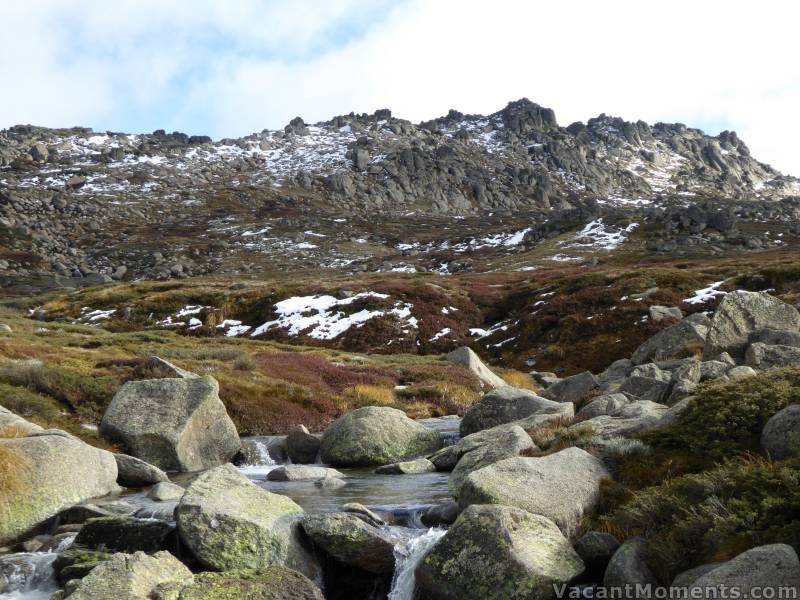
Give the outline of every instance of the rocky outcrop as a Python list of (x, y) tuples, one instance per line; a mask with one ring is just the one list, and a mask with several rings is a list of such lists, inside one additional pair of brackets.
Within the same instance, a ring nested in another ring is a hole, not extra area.
[(442, 443), (439, 434), (410, 419), (400, 410), (384, 407), (364, 407), (353, 411), (341, 417), (332, 423), (323, 434), (321, 446), (321, 457), (323, 462), (336, 466), (379, 466), (427, 454), (438, 449)]
[(59, 429), (31, 433), (28, 437), (0, 438), (0, 456), (5, 467), (9, 469), (3, 476), (4, 485), (0, 491), (0, 545), (18, 539), (63, 510), (87, 500), (117, 491), (117, 465), (111, 453), (88, 445)]
[(467, 347), (461, 347), (447, 354), (447, 360), (455, 364), (463, 366), (479, 379), (479, 380), (486, 388), (494, 388), (503, 387), (508, 385), (503, 379), (492, 372), (483, 362), (474, 351)]
[(472, 406), (465, 414), (460, 424), (460, 434), (464, 436), (499, 425), (523, 419), (535, 414), (555, 414), (567, 416), (571, 416), (570, 407), (558, 402), (541, 397), (528, 390), (504, 386), (495, 389), (485, 394), (478, 403)]
[(800, 347), (777, 345), (770, 345), (758, 342), (750, 345), (747, 349), (745, 355), (745, 361), (747, 365), (755, 369), (764, 370), (775, 368), (800, 365)]
[(302, 519), (301, 526), (317, 547), (333, 558), (346, 565), (353, 566), (368, 572), (382, 575), (391, 574), (394, 569), (394, 541), (382, 530), (351, 513), (327, 513), (307, 516)]
[(176, 516), (181, 540), (206, 567), (214, 570), (255, 569), (276, 564), (289, 566), (313, 577), (316, 571), (316, 565), (303, 546), (300, 538), (298, 520), (304, 511), (288, 497), (271, 493), (256, 486), (229, 464), (208, 471), (193, 481), (184, 494), (177, 508)]
[(757, 331), (766, 328), (800, 332), (800, 314), (797, 309), (779, 299), (764, 292), (736, 291), (726, 296), (720, 304), (715, 313), (707, 337), (704, 356), (709, 359), (715, 357), (724, 351), (736, 358), (742, 358), (748, 345), (750, 336)]
[(167, 471), (200, 471), (228, 462), (241, 446), (237, 431), (218, 395), (219, 384), (212, 377), (187, 377), (134, 381), (127, 382), (113, 398), (100, 424), (100, 432), (109, 439), (124, 446), (128, 453)]
[(433, 547), (416, 569), (417, 582), (425, 597), (434, 600), (544, 600), (554, 598), (554, 586), (569, 583), (584, 571), (584, 565), (557, 527), (547, 518), (508, 506), (476, 506), (466, 509), (444, 536)]
[(611, 476), (601, 460), (578, 448), (568, 448), (551, 455), (535, 458), (509, 458), (472, 472), (466, 478), (460, 489), (458, 500), (462, 507), (474, 504), (497, 504), (521, 508), (535, 514), (543, 515), (557, 524), (566, 537), (574, 535), (582, 518), (594, 509), (600, 499), (600, 484), (603, 479)]
[(179, 588), (194, 581), (190, 570), (168, 552), (159, 552), (151, 556), (139, 551), (134, 554), (115, 554), (92, 569), (81, 581), (75, 590), (67, 597), (71, 600), (132, 600), (153, 597), (161, 589), (166, 586)]

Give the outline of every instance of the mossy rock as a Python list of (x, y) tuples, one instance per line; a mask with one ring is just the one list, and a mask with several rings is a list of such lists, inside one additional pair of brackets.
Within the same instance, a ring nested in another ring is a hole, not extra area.
[(416, 569), (417, 581), (425, 596), (439, 600), (548, 600), (554, 596), (554, 585), (570, 583), (584, 571), (584, 564), (554, 523), (546, 518), (514, 507), (485, 505), (473, 505), (466, 509), (444, 536), (435, 544)]
[(260, 570), (229, 571), (222, 573), (203, 573), (196, 575), (194, 584), (183, 589), (180, 593), (179, 600), (323, 600), (323, 596), (319, 589), (308, 578), (296, 571), (280, 566), (271, 566)]
[(231, 465), (225, 465), (206, 472), (192, 482), (181, 499), (177, 509), (177, 523), (181, 539), (206, 568), (222, 571), (234, 569), (257, 569), (277, 564), (295, 568), (312, 577), (316, 575), (316, 564), (301, 542), (298, 519), (303, 513), (303, 509), (287, 497), (263, 490), (251, 482)]

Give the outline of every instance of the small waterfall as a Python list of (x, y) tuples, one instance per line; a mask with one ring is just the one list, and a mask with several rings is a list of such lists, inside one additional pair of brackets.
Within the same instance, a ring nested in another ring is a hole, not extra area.
[(248, 453), (248, 462), (239, 466), (239, 469), (242, 473), (251, 478), (261, 478), (265, 477), (267, 473), (275, 468), (278, 464), (271, 456), (269, 450), (269, 442), (259, 439), (251, 439), (252, 452)]
[(0, 557), (0, 575), (7, 585), (7, 592), (0, 595), (5, 600), (49, 600), (53, 593), (58, 590), (53, 571), (52, 566), (58, 555), (69, 547), (74, 539), (74, 535), (64, 539), (54, 551), (49, 552), (20, 553)]
[(415, 570), (417, 566), (434, 545), (446, 533), (444, 529), (432, 528), (417, 536), (400, 542), (394, 547), (395, 563), (395, 571), (388, 600), (413, 600), (415, 596)]

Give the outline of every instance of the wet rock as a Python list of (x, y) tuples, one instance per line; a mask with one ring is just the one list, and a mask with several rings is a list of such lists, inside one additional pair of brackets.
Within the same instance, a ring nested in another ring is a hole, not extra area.
[(330, 556), (344, 564), (356, 567), (375, 574), (388, 574), (394, 571), (394, 541), (380, 529), (366, 522), (353, 513), (326, 513), (306, 516), (301, 521), (301, 526), (317, 547)]
[(123, 516), (112, 516), (95, 518), (87, 520), (75, 539), (74, 544), (93, 550), (108, 552), (122, 552), (129, 553), (140, 551), (147, 553), (153, 553), (163, 548), (168, 535), (174, 530), (174, 525), (167, 522), (150, 519), (140, 519)]
[(186, 490), (183, 487), (169, 482), (160, 482), (153, 486), (147, 493), (147, 497), (158, 502), (167, 502), (180, 500)]
[(374, 470), (375, 474), (391, 475), (414, 474), (419, 474), (437, 471), (435, 464), (426, 458), (420, 458), (412, 461), (407, 461), (381, 466)]
[(113, 455), (109, 452), (92, 447), (64, 432), (57, 430), (49, 430), (33, 433), (26, 437), (0, 439), (0, 447), (6, 456), (15, 458), (19, 467), (15, 475), (19, 490), (33, 490), (35, 493), (18, 493), (13, 486), (0, 489), (0, 504), (8, 507), (0, 521), (0, 544), (17, 539), (65, 509), (81, 502), (117, 491), (117, 467)]
[(461, 508), (456, 501), (451, 501), (444, 503), (431, 506), (422, 514), (421, 519), (422, 523), (428, 527), (439, 527), (449, 525), (455, 522), (461, 512)]
[(271, 470), (267, 473), (267, 480), (272, 481), (303, 481), (323, 479), (329, 477), (344, 478), (344, 474), (334, 469), (318, 466), (294, 465), (284, 465)]
[(324, 600), (322, 593), (307, 577), (297, 571), (280, 566), (275, 565), (256, 570), (244, 571), (240, 570), (217, 573), (206, 572), (195, 575), (193, 583), (180, 589), (179, 595), (175, 600), (224, 600), (228, 599), (245, 600)]
[(151, 598), (161, 586), (168, 584), (184, 585), (193, 582), (193, 576), (187, 567), (167, 552), (158, 552), (151, 556), (140, 551), (133, 554), (115, 554), (92, 569), (81, 581), (73, 593), (69, 595), (70, 600), (122, 600), (138, 598)]
[(298, 519), (304, 511), (288, 497), (271, 493), (256, 486), (229, 464), (205, 472), (192, 482), (181, 499), (176, 512), (178, 530), (182, 541), (207, 568), (219, 570), (250, 568), (254, 569), (277, 564), (295, 568), (312, 577), (316, 574), (316, 564), (303, 546), (299, 534)]

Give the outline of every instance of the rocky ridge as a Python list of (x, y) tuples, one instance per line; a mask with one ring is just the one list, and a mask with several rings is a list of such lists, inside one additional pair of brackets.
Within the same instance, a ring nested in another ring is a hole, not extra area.
[[(523, 98), (488, 116), (450, 112), (445, 117), (418, 124), (394, 117), (389, 110), (340, 116), (310, 126), (298, 117), (280, 131), (264, 131), (241, 138), (220, 140), (161, 131), (141, 135), (15, 125), (0, 134), (0, 276), (27, 276), (29, 285), (74, 286), (100, 283), (113, 279), (184, 277), (209, 273), (235, 273), (264, 271), (268, 258), (277, 269), (323, 267), (337, 270), (430, 269), (459, 270), (459, 254), (487, 249), (514, 251), (572, 229), (591, 243), (604, 233), (624, 242), (627, 225), (653, 221), (665, 228), (652, 250), (670, 253), (678, 246), (700, 244), (758, 249), (784, 242), (774, 236), (781, 232), (797, 234), (800, 183), (755, 160), (735, 133), (727, 131), (713, 137), (680, 124), (630, 122), (602, 115), (587, 122), (560, 127), (553, 112)], [(767, 220), (783, 225), (771, 235), (741, 236), (736, 221)], [(29, 279), (38, 272), (62, 278), (43, 282)], [(445, 239), (437, 218), (450, 225)], [(398, 232), (388, 235), (387, 222), (396, 223)], [(414, 234), (428, 228), (432, 235), (422, 238)]]

